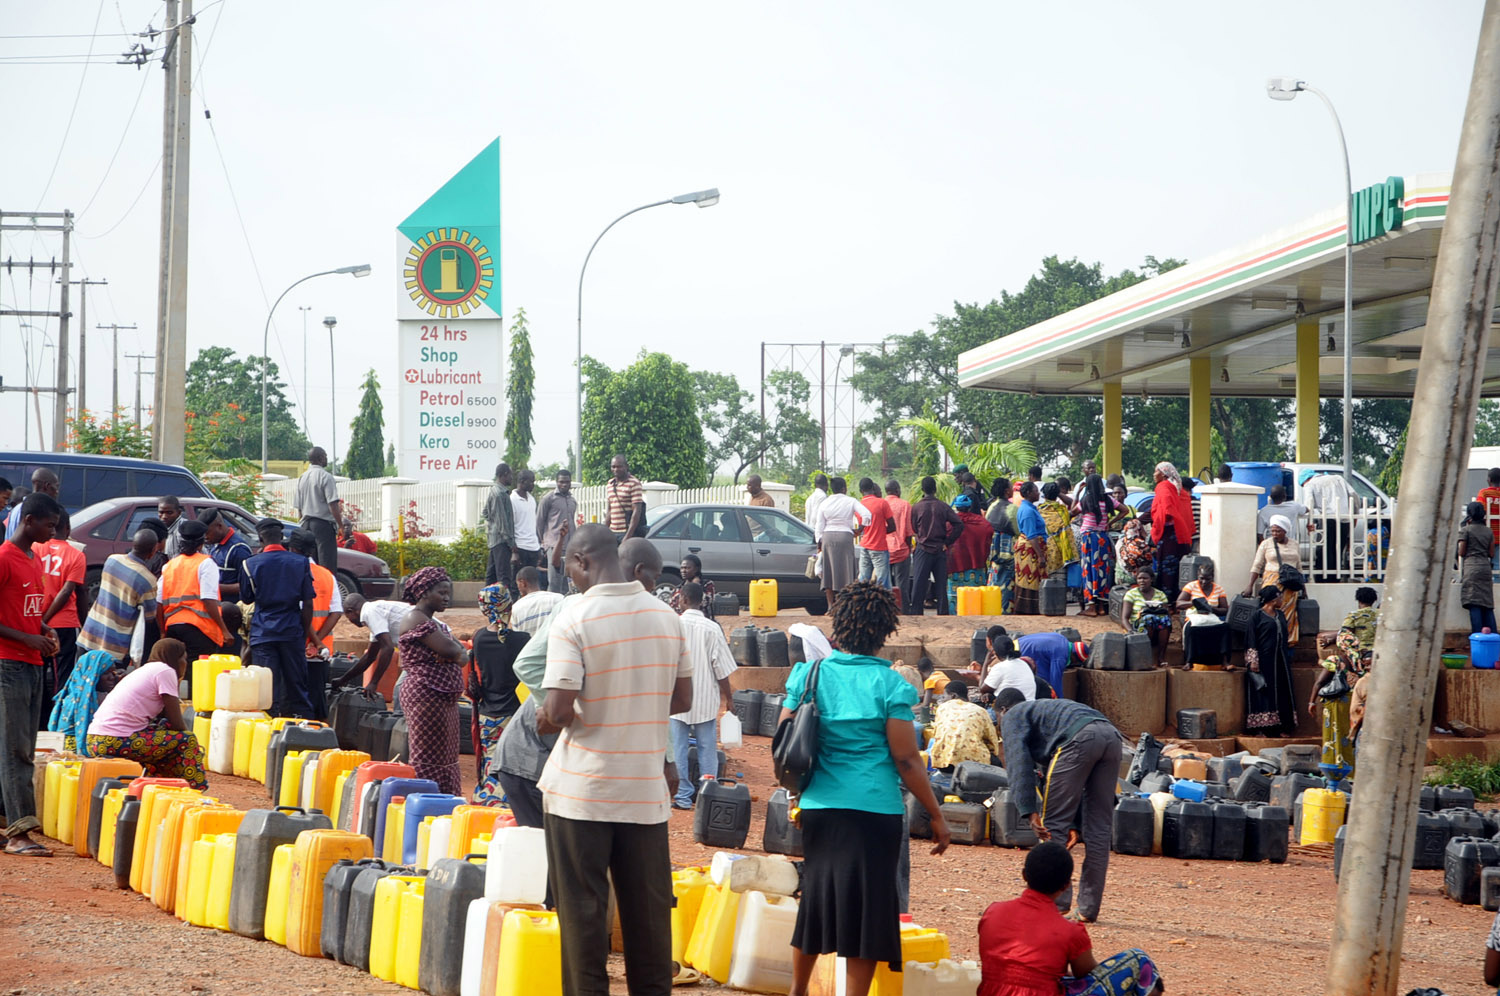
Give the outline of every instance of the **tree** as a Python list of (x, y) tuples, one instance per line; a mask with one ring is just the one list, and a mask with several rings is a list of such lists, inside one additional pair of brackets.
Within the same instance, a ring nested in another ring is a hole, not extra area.
[(385, 469), (383, 437), (383, 409), (376, 372), (372, 367), (363, 382), (358, 414), (351, 424), (351, 436), (343, 467), (344, 473), (352, 479), (370, 479), (382, 476)]
[[(1028, 442), (1017, 439), (1006, 442), (990, 441), (964, 444), (952, 428), (932, 419), (918, 417), (904, 420), (899, 425), (916, 431), (919, 437), (924, 439), (923, 446), (938, 448), (945, 452), (954, 465), (967, 464), (970, 471), (986, 487), (996, 477), (1004, 476), (1014, 478), (1024, 473), (1036, 460), (1035, 448)], [(958, 488), (952, 473), (933, 474), (937, 482), (939, 495), (946, 501), (957, 495)]]
[(760, 416), (751, 393), (741, 388), (735, 375), (708, 371), (693, 371), (698, 415), (705, 437), (707, 450), (706, 469), (708, 478), (712, 479), (720, 466), (727, 465), (734, 467), (733, 480), (737, 484), (744, 470), (762, 458), (762, 446), (766, 439), (766, 423)]
[(707, 449), (697, 409), (695, 381), (685, 365), (662, 353), (648, 353), (643, 349), (635, 364), (616, 372), (588, 355), (581, 361), (585, 384), (582, 469), (585, 484), (601, 483), (607, 478), (609, 462), (615, 453), (624, 454), (630, 461), (633, 473), (641, 479), (661, 480), (689, 488), (704, 486)]
[(267, 358), (252, 356), (240, 360), (231, 349), (215, 346), (200, 350), (186, 371), (185, 404), (187, 411), (197, 413), (234, 413), (233, 424), (222, 425), (216, 436), (210, 456), (221, 459), (259, 459), (261, 422), (260, 378), (263, 365), (267, 373), (268, 455), (271, 459), (303, 459), (311, 445), (300, 427), (284, 394), (277, 366)]
[(528, 464), (534, 439), (532, 427), (532, 418), (535, 379), (533, 365), (533, 356), (524, 309), (518, 309), (511, 330), (511, 343), (509, 359), (510, 372), (507, 385), (508, 397), (508, 412), (505, 427), (505, 460), (514, 467), (524, 467)]
[(786, 370), (776, 370), (765, 378), (766, 402), (769, 415), (766, 427), (766, 449), (761, 458), (762, 467), (770, 477), (787, 482), (802, 480), (817, 469), (820, 458), (821, 427), (809, 413), (811, 386), (802, 373)]
[(384, 472), (385, 476), (398, 476), (398, 470), (396, 462), (396, 454), (394, 442), (387, 443), (385, 458), (385, 465)]

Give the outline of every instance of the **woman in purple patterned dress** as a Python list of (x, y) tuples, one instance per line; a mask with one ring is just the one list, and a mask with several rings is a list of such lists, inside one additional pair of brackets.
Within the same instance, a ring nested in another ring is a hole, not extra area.
[(459, 698), (463, 690), (462, 665), (468, 653), (446, 625), (433, 617), (450, 606), (452, 591), (451, 579), (441, 567), (426, 567), (412, 574), (404, 586), (405, 599), (414, 606), (399, 624), (397, 641), (405, 679), (400, 697), (408, 726), (410, 761), (418, 778), (433, 779), (443, 793), (463, 795), (459, 763)]

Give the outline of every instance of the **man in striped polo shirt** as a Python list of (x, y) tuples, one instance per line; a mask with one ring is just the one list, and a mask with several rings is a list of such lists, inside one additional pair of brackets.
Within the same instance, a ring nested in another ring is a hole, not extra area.
[(669, 798), (661, 767), (668, 746), (668, 716), (691, 707), (693, 666), (681, 622), (672, 610), (623, 573), (613, 533), (601, 523), (581, 526), (569, 542), (564, 567), (582, 596), (562, 603), (551, 623), (539, 731), (562, 730), (541, 778), (550, 889), (557, 908), (562, 939), (563, 989), (567, 996), (609, 992), (606, 964), (609, 950), (608, 875), (612, 873), (622, 927), (628, 988), (633, 994), (668, 994), (671, 988)]
[(130, 553), (112, 555), (107, 559), (102, 572), (99, 592), (89, 612), (78, 640), (78, 650), (85, 652), (99, 650), (107, 652), (118, 662), (129, 656), (132, 633), (144, 609), (148, 619), (154, 618), (157, 577), (148, 566), (160, 542), (155, 531), (144, 527), (135, 533)]

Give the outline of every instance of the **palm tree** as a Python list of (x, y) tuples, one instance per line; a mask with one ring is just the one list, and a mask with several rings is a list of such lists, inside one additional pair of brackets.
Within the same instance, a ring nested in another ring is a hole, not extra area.
[[(1035, 447), (1022, 439), (1003, 442), (988, 441), (965, 444), (961, 442), (956, 431), (933, 417), (904, 418), (897, 425), (914, 429), (917, 435), (916, 445), (919, 450), (925, 447), (939, 448), (944, 451), (953, 465), (965, 464), (985, 488), (994, 477), (1004, 476), (1015, 477), (1034, 464), (1036, 457)], [(959, 489), (951, 473), (933, 474), (937, 484), (939, 497), (950, 502)]]

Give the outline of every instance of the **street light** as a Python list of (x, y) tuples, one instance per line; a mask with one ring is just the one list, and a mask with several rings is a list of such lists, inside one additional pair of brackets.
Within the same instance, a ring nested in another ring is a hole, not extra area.
[(336, 317), (330, 315), (323, 319), (324, 326), (328, 329), (330, 349), (330, 371), (331, 375), (330, 390), (331, 433), (329, 459), (333, 468), (337, 469), (336, 422), (336, 402), (335, 398), (336, 380), (334, 357), (334, 339), (333, 334), (337, 321)]
[(268, 419), (267, 404), (267, 375), (269, 363), (268, 350), (269, 326), (276, 307), (293, 288), (306, 281), (320, 276), (338, 274), (349, 274), (357, 278), (366, 277), (372, 272), (369, 264), (361, 264), (313, 273), (301, 278), (286, 288), (273, 304), (269, 310), (263, 334), (261, 391), (262, 410), (261, 415), (261, 472), (263, 476), (267, 471)]
[(581, 429), (582, 423), (582, 374), (581, 369), (582, 347), (582, 294), (584, 277), (588, 263), (594, 249), (605, 234), (621, 220), (640, 211), (667, 204), (683, 204), (692, 203), (703, 209), (718, 204), (720, 197), (717, 187), (684, 194), (668, 199), (646, 204), (626, 212), (607, 225), (590, 247), (580, 271), (577, 317), (576, 396), (576, 422), (575, 427), (574, 480), (582, 481), (581, 467), (582, 449)]
[(1343, 473), (1346, 483), (1352, 486), (1352, 281), (1353, 209), (1351, 172), (1347, 148), (1340, 120), (1330, 99), (1320, 90), (1292, 77), (1270, 77), (1266, 84), (1267, 96), (1274, 100), (1287, 101), (1295, 99), (1297, 93), (1305, 91), (1315, 95), (1323, 102), (1334, 122), (1344, 163), (1346, 190), (1346, 221), (1344, 305), (1343, 382)]

